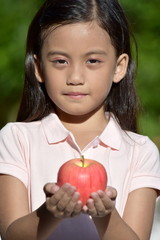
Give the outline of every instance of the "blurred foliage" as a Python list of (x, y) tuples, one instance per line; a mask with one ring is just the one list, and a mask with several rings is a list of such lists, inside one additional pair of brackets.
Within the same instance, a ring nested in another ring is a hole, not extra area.
[(1, 0), (0, 9), (0, 87), (1, 91), (0, 98), (0, 129), (7, 121), (14, 121), (16, 117), (16, 114), (21, 94), (21, 90), (23, 85), (23, 73), (24, 63), (25, 45), (27, 30), (31, 20), (36, 11), (38, 7), (42, 2), (37, 0), (33, 1), (29, 0), (25, 1), (19, 0), (11, 1), (13, 0)]
[[(139, 118), (139, 124), (140, 132), (149, 136), (155, 140), (158, 145), (160, 145), (160, 140), (158, 136), (160, 136), (160, 102), (159, 98), (160, 94), (160, 78), (159, 71), (160, 47), (159, 49), (160, 41), (160, 13), (159, 15), (160, 4), (160, 0), (136, 0), (132, 1), (124, 0), (120, 0), (130, 20), (132, 28), (138, 44), (139, 57), (138, 70), (136, 84), (143, 110)], [(15, 120), (23, 83), (23, 72), (25, 48), (25, 43), (27, 30), (31, 20), (38, 8), (43, 2), (42, 0), (29, 0), (25, 1), (19, 0), (11, 1), (13, 0), (1, 0), (0, 9), (0, 87), (1, 91), (0, 98), (0, 128), (9, 121), (13, 121)]]
[(154, 0), (153, 1), (147, 0), (137, 0), (131, 1), (125, 0), (121, 0), (125, 8), (125, 10), (130, 20), (132, 29), (134, 33), (138, 46), (138, 69), (136, 83), (138, 94), (141, 102), (142, 110), (141, 114), (139, 117), (139, 128), (141, 133), (150, 136), (158, 146), (160, 149), (160, 74), (159, 70), (160, 48), (159, 49), (160, 41), (160, 0)]

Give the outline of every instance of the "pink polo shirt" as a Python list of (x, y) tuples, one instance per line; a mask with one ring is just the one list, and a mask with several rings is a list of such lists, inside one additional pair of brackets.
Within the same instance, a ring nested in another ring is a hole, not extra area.
[(49, 182), (56, 182), (58, 170), (62, 164), (68, 160), (79, 157), (83, 155), (87, 158), (93, 159), (101, 163), (105, 166), (108, 176), (108, 185), (115, 187), (118, 193), (116, 204), (116, 208), (122, 217), (128, 195), (132, 191), (139, 188), (148, 187), (158, 189), (160, 190), (160, 166), (159, 151), (152, 141), (148, 137), (129, 132), (125, 132), (122, 130), (113, 116), (110, 119), (108, 124), (100, 136), (98, 136), (81, 151), (75, 140), (73, 134), (66, 129), (62, 124), (56, 114), (53, 113), (40, 121), (25, 123), (19, 122), (7, 124), (0, 132), (0, 173), (7, 174), (17, 177), (21, 181), (22, 181), (28, 190), (28, 197), (30, 205), (30, 211), (32, 211), (39, 207), (45, 200), (45, 195), (43, 191), (44, 185)]

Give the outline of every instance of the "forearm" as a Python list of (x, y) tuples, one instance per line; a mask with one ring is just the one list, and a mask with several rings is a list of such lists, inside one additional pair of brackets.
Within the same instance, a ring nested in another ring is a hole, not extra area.
[(38, 210), (31, 213), (23, 217), (18, 219), (15, 221), (8, 227), (5, 240), (42, 240), (47, 239), (47, 238), (54, 230), (58, 224), (61, 220), (57, 218), (54, 218), (52, 214), (48, 211), (47, 211), (44, 203)]
[(93, 220), (96, 226), (102, 240), (139, 240), (139, 238), (135, 232), (125, 223), (118, 213), (116, 209), (110, 214), (111, 215), (101, 218), (93, 218)]

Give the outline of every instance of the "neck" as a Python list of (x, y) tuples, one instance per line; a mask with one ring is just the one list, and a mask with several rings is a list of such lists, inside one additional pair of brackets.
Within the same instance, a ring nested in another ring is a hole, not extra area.
[(109, 115), (107, 118), (104, 111), (101, 107), (99, 110), (86, 115), (80, 115), (82, 116), (74, 115), (70, 115), (63, 113), (64, 114), (59, 113), (58, 115), (63, 125), (74, 135), (75, 139), (81, 150), (90, 142), (97, 136), (101, 136), (99, 135), (101, 134), (108, 123), (109, 119)]
[(108, 122), (109, 117), (107, 118), (105, 113), (104, 110), (101, 109), (101, 110), (85, 115), (73, 115), (63, 114), (58, 114), (59, 117), (63, 125), (70, 131), (74, 134), (74, 132), (87, 132), (91, 131), (96, 132), (94, 131), (101, 132), (102, 132), (106, 126)]

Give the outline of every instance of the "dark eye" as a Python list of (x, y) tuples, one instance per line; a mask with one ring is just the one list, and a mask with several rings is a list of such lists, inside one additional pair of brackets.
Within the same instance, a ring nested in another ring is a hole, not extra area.
[(96, 59), (90, 59), (86, 61), (88, 62), (86, 63), (92, 64), (96, 64), (102, 62)]
[(58, 60), (54, 60), (53, 63), (59, 64), (63, 64), (61, 65), (66, 64), (67, 64), (67, 61), (63, 59), (56, 59)]

